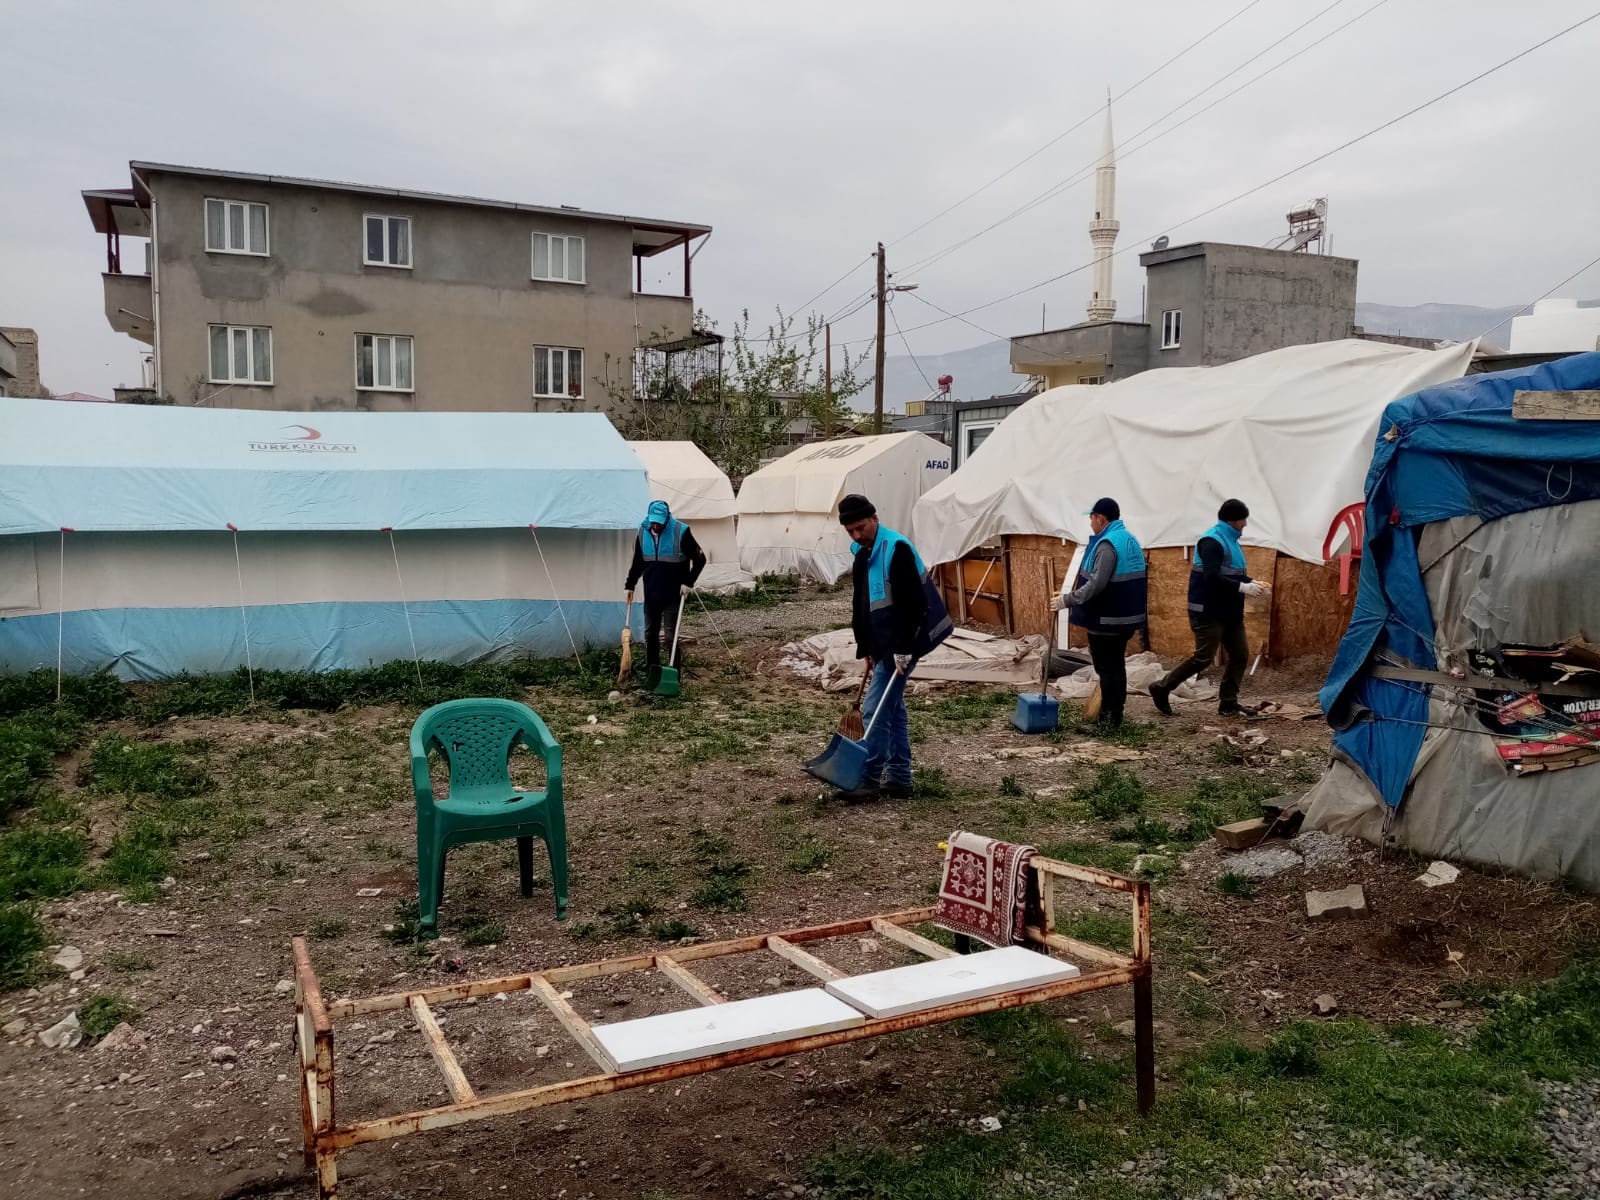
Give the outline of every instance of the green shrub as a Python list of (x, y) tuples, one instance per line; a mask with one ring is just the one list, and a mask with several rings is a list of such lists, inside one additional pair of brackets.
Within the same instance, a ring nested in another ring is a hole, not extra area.
[(1146, 789), (1136, 774), (1114, 764), (1100, 767), (1094, 782), (1078, 786), (1071, 794), (1071, 800), (1085, 805), (1094, 816), (1103, 820), (1110, 820), (1137, 812), (1143, 808), (1147, 800)]
[(143, 794), (166, 800), (190, 798), (211, 789), (213, 782), (205, 771), (173, 746), (161, 743), (135, 743), (116, 734), (98, 739), (91, 749), (84, 771), (84, 781), (96, 791), (130, 795)]
[(114, 992), (101, 992), (79, 1007), (77, 1014), (84, 1037), (91, 1040), (97, 1040), (107, 1035), (121, 1023), (134, 1020), (138, 1015), (138, 1009)]
[(1218, 891), (1224, 895), (1247, 900), (1255, 895), (1254, 883), (1249, 877), (1234, 871), (1225, 871), (1217, 877), (1216, 884)]
[(38, 953), (46, 944), (44, 931), (32, 907), (24, 904), (2, 904), (0, 908), (0, 992), (27, 984), (36, 974)]
[(104, 880), (123, 887), (131, 900), (150, 899), (161, 881), (170, 874), (173, 866), (172, 837), (167, 827), (160, 821), (150, 816), (137, 816), (114, 837), (103, 871)]
[(0, 834), (0, 902), (67, 896), (90, 885), (90, 875), (86, 869), (89, 847), (87, 838), (75, 831), (38, 825), (25, 825)]

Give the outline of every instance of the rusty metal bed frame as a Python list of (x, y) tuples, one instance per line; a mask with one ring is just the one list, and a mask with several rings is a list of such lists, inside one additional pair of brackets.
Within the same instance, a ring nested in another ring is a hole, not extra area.
[[(316, 1174), (320, 1200), (337, 1200), (337, 1152), (360, 1145), (504, 1114), (564, 1103), (971, 1016), (1127, 984), (1133, 986), (1137, 1106), (1141, 1116), (1150, 1110), (1155, 1095), (1150, 887), (1144, 881), (1035, 856), (1030, 865), (1038, 883), (1039, 921), (1025, 926), (1025, 937), (1043, 952), (1060, 951), (1078, 961), (1083, 973), (1070, 979), (887, 1018), (871, 1018), (853, 1027), (627, 1072), (618, 1072), (587, 1024), (560, 993), (558, 985), (627, 972), (655, 970), (702, 1005), (722, 1004), (728, 999), (684, 965), (699, 960), (768, 950), (824, 982), (846, 976), (802, 947), (802, 943), (872, 932), (931, 959), (957, 953), (906, 928), (931, 920), (931, 907), (582, 964), (354, 999), (324, 1000), (303, 937), (293, 939), (297, 1047), (305, 1158)], [(470, 1084), (435, 1017), (434, 1006), (518, 989), (533, 992), (600, 1069), (600, 1074), (482, 1097)], [(453, 1099), (448, 1105), (341, 1125), (336, 1122), (333, 1022), (409, 1008)], [(1132, 908), (1132, 954), (1127, 956), (1059, 934), (1056, 929), (1054, 884), (1060, 879), (1129, 894)]]

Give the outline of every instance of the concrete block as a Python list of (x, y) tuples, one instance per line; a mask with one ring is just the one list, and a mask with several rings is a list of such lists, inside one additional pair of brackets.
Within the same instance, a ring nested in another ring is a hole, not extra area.
[(1312, 920), (1340, 917), (1365, 917), (1368, 913), (1363, 889), (1360, 884), (1354, 884), (1334, 891), (1313, 891), (1306, 894), (1307, 915)]
[(1262, 818), (1254, 818), (1217, 827), (1214, 831), (1214, 837), (1218, 844), (1228, 849), (1248, 849), (1257, 845), (1266, 837), (1269, 827), (1268, 822)]

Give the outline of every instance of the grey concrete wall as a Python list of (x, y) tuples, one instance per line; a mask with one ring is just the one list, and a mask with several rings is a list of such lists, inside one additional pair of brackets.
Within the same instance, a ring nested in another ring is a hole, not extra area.
[[(154, 174), (148, 177), (157, 214), (160, 389), (185, 403), (206, 395), (213, 406), (310, 411), (335, 409), (524, 411), (563, 408), (563, 401), (532, 398), (532, 352), (535, 345), (579, 347), (585, 351), (584, 408), (605, 409), (609, 396), (595, 377), (608, 373), (630, 381), (635, 331), (688, 333), (694, 308), (686, 297), (633, 296), (631, 232), (625, 225), (413, 200), (390, 199), (309, 188)], [(208, 324), (268, 326), (273, 329), (273, 386), (209, 384)], [(208, 196), (269, 204), (270, 257), (207, 253), (203, 201)], [(358, 391), (355, 384), (355, 337), (360, 333), (409, 335), (414, 338), (415, 393)], [(586, 237), (586, 284), (531, 280), (531, 235), (534, 231)], [(363, 265), (366, 213), (412, 218), (412, 269)]]
[[(1148, 368), (1202, 366), (1208, 324), (1206, 259), (1202, 256), (1194, 255), (1147, 265), (1146, 273), (1147, 363)], [(1183, 313), (1179, 347), (1171, 349), (1161, 349), (1163, 312), (1177, 309)]]
[(6, 383), (6, 392), (9, 396), (29, 398), (48, 398), (49, 392), (42, 382), (40, 372), (38, 337), (34, 329), (22, 327), (0, 327), (0, 332), (12, 346), (10, 373), (11, 377)]
[(1151, 365), (1150, 360), (1148, 326), (1136, 323), (1117, 323), (1111, 326), (1111, 340), (1107, 358), (1107, 382), (1123, 379), (1146, 370)]

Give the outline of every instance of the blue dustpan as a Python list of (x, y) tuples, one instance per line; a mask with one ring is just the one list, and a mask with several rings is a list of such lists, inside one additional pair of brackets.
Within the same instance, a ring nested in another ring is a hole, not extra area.
[(853, 791), (862, 787), (865, 781), (865, 768), (870, 755), (868, 747), (873, 729), (889, 697), (889, 691), (898, 684), (902, 684), (906, 676), (897, 674), (874, 710), (873, 716), (859, 741), (846, 738), (835, 732), (823, 753), (804, 763), (804, 769), (816, 778), (843, 791)]

